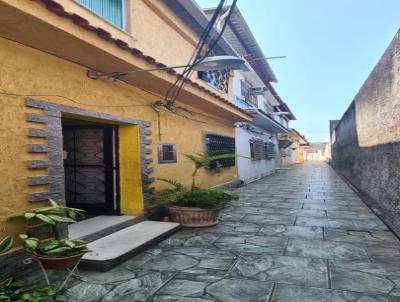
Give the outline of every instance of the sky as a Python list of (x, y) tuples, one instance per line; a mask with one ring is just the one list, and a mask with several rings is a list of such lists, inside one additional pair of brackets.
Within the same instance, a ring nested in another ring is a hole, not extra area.
[[(400, 0), (238, 0), (237, 4), (259, 44), (266, 56), (287, 56), (287, 58), (271, 60), (269, 62), (278, 80), (274, 86), (281, 97), (289, 106), (298, 119), (290, 124), (312, 141), (328, 141), (329, 134), (329, 120), (341, 118), (365, 80), (393, 38), (400, 26)], [(219, 0), (196, 0), (201, 7), (215, 7)]]

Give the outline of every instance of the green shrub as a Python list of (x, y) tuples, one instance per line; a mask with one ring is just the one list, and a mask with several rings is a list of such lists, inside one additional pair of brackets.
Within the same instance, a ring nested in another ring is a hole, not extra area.
[(181, 194), (173, 204), (178, 206), (187, 207), (210, 208), (220, 207), (228, 205), (231, 201), (238, 198), (238, 196), (232, 193), (228, 192), (224, 190), (216, 189), (196, 189), (186, 191)]

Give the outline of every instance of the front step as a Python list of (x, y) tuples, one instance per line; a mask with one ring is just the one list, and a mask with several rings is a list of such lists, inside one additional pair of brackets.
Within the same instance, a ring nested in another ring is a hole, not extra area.
[(179, 230), (180, 226), (178, 223), (150, 221), (144, 221), (121, 230), (92, 242), (88, 244), (88, 247), (92, 252), (86, 254), (82, 259), (80, 266), (85, 269), (100, 271), (106, 271), (125, 261), (164, 239)]
[(144, 220), (144, 217), (134, 216), (111, 216), (102, 215), (92, 218), (88, 219), (77, 222), (68, 226), (69, 237), (73, 239), (83, 239), (88, 242), (91, 242), (111, 234), (127, 227), (131, 226)]

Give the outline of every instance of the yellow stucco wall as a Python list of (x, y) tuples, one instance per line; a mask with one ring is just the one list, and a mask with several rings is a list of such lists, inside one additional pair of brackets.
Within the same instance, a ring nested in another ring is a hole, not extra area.
[(120, 209), (122, 214), (129, 215), (142, 215), (144, 212), (144, 203), (142, 191), (142, 185), (141, 174), (136, 172), (141, 170), (140, 155), (140, 141), (139, 126), (134, 126), (130, 125), (128, 126), (120, 126), (118, 131), (119, 149), (119, 161), (120, 199)]
[[(170, 66), (186, 64), (193, 52), (198, 41), (198, 36), (186, 25), (160, 0), (143, 0), (127, 1), (126, 10), (127, 26), (124, 31), (118, 28), (77, 2), (72, 0), (57, 0), (67, 12), (75, 13), (89, 21), (91, 25), (105, 29), (115, 38), (126, 42), (130, 47), (134, 47), (153, 57), (158, 61)], [(23, 39), (32, 43), (40, 37), (41, 47), (52, 52), (58, 52), (60, 57), (67, 56), (72, 50), (70, 44), (66, 44), (64, 49), (59, 49), (55, 46), (47, 46), (55, 42), (47, 39), (48, 34), (44, 29), (54, 26), (58, 29), (99, 48), (132, 64), (143, 64), (143, 60), (139, 60), (126, 51), (122, 51), (113, 44), (101, 39), (95, 34), (81, 28), (66, 18), (60, 17), (46, 9), (44, 4), (40, 1), (20, 0), (0, 0), (0, 8), (3, 4), (24, 12), (22, 17), (14, 18), (11, 24), (6, 23), (4, 29), (0, 28), (0, 32), (6, 32), (1, 36), (13, 35), (15, 23), (21, 24), (27, 21), (25, 13), (29, 14), (40, 20), (39, 22), (33, 21), (29, 25), (36, 34), (35, 40), (23, 35), (31, 36), (29, 31), (24, 28), (22, 32), (15, 40)], [(196, 73), (192, 73), (191, 79), (206, 86), (208, 85), (197, 78)], [(78, 55), (83, 57), (72, 60), (77, 62), (87, 56), (87, 53), (83, 52)], [(105, 70), (109, 67), (105, 61), (98, 70)], [(227, 95), (216, 89), (211, 88), (214, 92), (228, 97)], [(148, 68), (155, 67), (144, 65), (139, 68)], [(84, 58), (94, 66), (90, 58)], [(42, 21), (49, 24), (44, 25)]]
[[(166, 62), (169, 66), (185, 64), (189, 59), (193, 52), (194, 48), (197, 43), (198, 37), (186, 27), (184, 23), (178, 18), (160, 1), (144, 0), (146, 1), (132, 1), (130, 7), (129, 11), (131, 23), (128, 30), (135, 39), (134, 45), (145, 52), (162, 62)], [(174, 46), (179, 45), (179, 47)]]
[[(17, 224), (6, 219), (8, 215), (39, 205), (28, 202), (28, 195), (33, 192), (46, 191), (46, 186), (29, 187), (27, 183), (27, 177), (46, 174), (45, 170), (27, 170), (27, 160), (44, 159), (44, 154), (28, 154), (26, 145), (32, 143), (46, 143), (45, 138), (27, 138), (27, 129), (33, 125), (25, 121), (26, 112), (40, 112), (40, 110), (24, 107), (24, 95), (30, 95), (39, 99), (100, 112), (151, 121), (153, 158), (154, 162), (154, 172), (152, 176), (159, 177), (173, 178), (189, 186), (192, 164), (181, 155), (203, 150), (203, 131), (235, 136), (232, 122), (213, 116), (211, 112), (201, 112), (193, 108), (188, 108), (199, 113), (190, 117), (203, 122), (196, 122), (164, 111), (160, 113), (160, 135), (158, 135), (157, 114), (149, 105), (161, 97), (117, 81), (96, 81), (86, 78), (86, 68), (11, 41), (0, 38), (0, 93), (0, 103), (1, 107), (0, 116), (0, 169), (1, 173), (0, 192), (0, 237), (10, 233), (15, 235), (23, 231), (25, 227), (23, 223)], [(204, 171), (200, 171), (197, 183), (201, 186), (210, 186), (227, 182), (237, 178), (237, 171), (235, 167), (214, 174)], [(159, 140), (177, 144), (178, 162), (174, 164), (157, 164), (157, 147)], [(19, 96), (3, 95), (5, 93), (21, 94)]]

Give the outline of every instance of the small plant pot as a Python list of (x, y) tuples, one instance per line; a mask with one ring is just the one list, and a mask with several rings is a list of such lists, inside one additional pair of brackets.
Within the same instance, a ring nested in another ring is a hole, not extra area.
[(184, 227), (190, 227), (194, 228), (203, 227), (209, 227), (218, 224), (218, 218), (220, 210), (224, 207), (220, 207), (209, 209), (204, 209), (192, 207), (181, 207), (172, 205), (168, 205), (167, 208), (169, 212), (170, 221), (180, 223)]
[(44, 268), (49, 269), (64, 269), (69, 268), (74, 266), (78, 263), (85, 253), (81, 253), (76, 255), (64, 257), (49, 257), (38, 255), (33, 255), (33, 259), (34, 258), (41, 263)]

